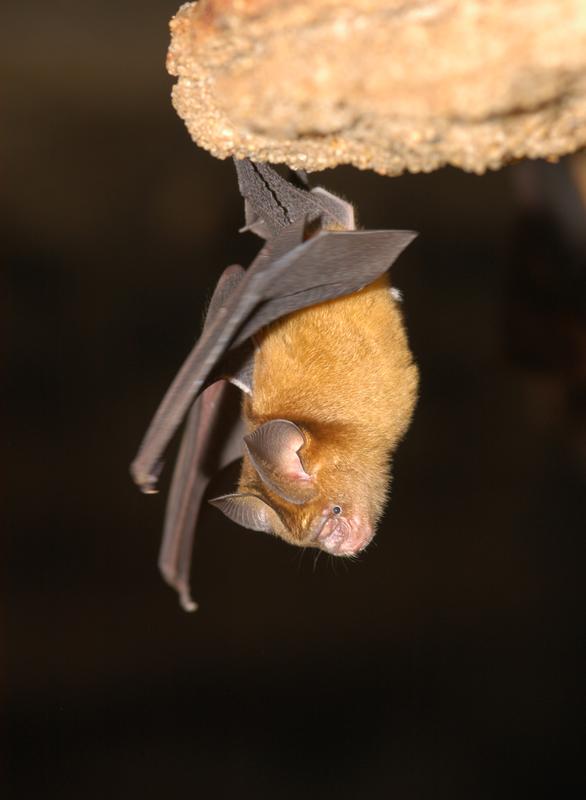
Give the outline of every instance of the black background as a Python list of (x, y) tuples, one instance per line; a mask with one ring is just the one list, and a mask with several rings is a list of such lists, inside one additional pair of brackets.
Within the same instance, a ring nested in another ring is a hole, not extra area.
[[(0, 59), (5, 80), (2, 146), (3, 317), (10, 321), (6, 352), (4, 484), (9, 498), (2, 575), (4, 641), (2, 707), (5, 798), (217, 797), (478, 798), (573, 796), (582, 784), (581, 747), (584, 594), (582, 590), (586, 456), (586, 350), (584, 252), (543, 197), (521, 202), (522, 165), (479, 177), (452, 170), (390, 179), (344, 167), (315, 177), (356, 202), (362, 226), (417, 229), (421, 235), (392, 271), (401, 288), (411, 343), (421, 370), (421, 397), (412, 428), (396, 456), (392, 500), (375, 542), (356, 564), (312, 555), (230, 525), (212, 508), (205, 509), (196, 544), (192, 586), (201, 611), (186, 615), (155, 571), (169, 470), (159, 495), (145, 498), (131, 483), (127, 469), (156, 405), (200, 329), (203, 311), (220, 270), (232, 262), (248, 263), (258, 245), (252, 236), (237, 234), (243, 215), (232, 165), (195, 148), (169, 102), (171, 80), (164, 71), (168, 21), (176, 2), (28, 3), (7, 8)], [(569, 186), (570, 163), (541, 166), (539, 174)]]

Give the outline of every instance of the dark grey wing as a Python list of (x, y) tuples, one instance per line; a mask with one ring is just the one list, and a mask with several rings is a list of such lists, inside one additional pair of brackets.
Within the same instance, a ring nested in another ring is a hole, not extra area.
[[(242, 267), (234, 265), (224, 271), (213, 295), (202, 334), (165, 395), (146, 433), (136, 458), (131, 465), (131, 475), (144, 493), (156, 492), (155, 488), (162, 466), (159, 457), (195, 399), (203, 390), (214, 368), (230, 343), (232, 331), (238, 324), (233, 312), (233, 298), (238, 295), (238, 289), (246, 274)], [(221, 376), (213, 375), (214, 381)]]
[(234, 396), (230, 396), (230, 384), (226, 381), (218, 381), (206, 388), (193, 405), (188, 418), (174, 472), (166, 512), (164, 531), (159, 557), (159, 567), (167, 583), (178, 592), (181, 605), (187, 612), (198, 609), (191, 597), (189, 582), (194, 536), (203, 497), (211, 478), (226, 465), (242, 456), (244, 428), (240, 415), (240, 402), (233, 403)]
[(320, 232), (307, 241), (303, 241), (304, 224), (302, 220), (295, 225), (288, 226), (271, 238), (205, 327), (200, 339), (180, 370), (154, 417), (131, 469), (134, 479), (144, 492), (153, 491), (161, 468), (159, 458), (195, 398), (203, 389), (206, 381), (228, 351), (240, 346), (265, 325), (283, 315), (314, 304), (352, 293), (373, 281), (387, 270), (416, 234), (408, 231), (384, 231)]
[[(247, 272), (235, 264), (225, 270), (214, 293), (202, 335), (183, 364), (160, 404), (140, 446), (139, 451), (130, 468), (131, 474), (136, 484), (146, 493), (154, 492), (162, 468), (161, 455), (195, 398), (204, 390), (205, 386), (229, 374), (220, 367), (232, 365), (220, 364), (238, 330), (262, 298), (262, 278), (274, 259), (285, 256), (289, 250), (302, 241), (304, 226), (302, 221), (297, 225), (283, 229), (265, 245)], [(242, 359), (239, 360), (238, 371), (242, 368)], [(248, 355), (244, 352), (244, 364)]]
[(209, 325), (216, 315), (221, 312), (222, 308), (228, 300), (234, 290), (243, 278), (245, 274), (244, 268), (239, 265), (232, 265), (223, 270), (214, 291), (208, 307), (204, 324), (204, 328)]
[[(244, 428), (240, 415), (240, 402), (231, 402), (228, 382), (220, 380), (207, 387), (195, 401), (189, 414), (173, 476), (166, 511), (164, 531), (159, 557), (159, 567), (166, 581), (178, 591), (182, 607), (190, 612), (197, 608), (190, 595), (189, 580), (194, 534), (203, 497), (212, 476), (234, 460), (242, 456)], [(219, 281), (209, 306), (204, 329), (220, 311), (227, 299), (243, 277), (244, 271), (241, 267), (233, 266), (225, 270)], [(237, 377), (237, 386), (250, 393), (252, 359), (249, 359), (232, 378)]]
[(308, 241), (298, 245), (275, 261), (259, 277), (264, 284), (258, 288), (265, 300), (243, 324), (238, 331), (231, 346), (239, 346), (263, 327), (285, 315), (315, 304), (353, 293), (371, 283), (387, 271), (417, 234), (410, 231), (344, 231), (338, 232), (322, 231)]

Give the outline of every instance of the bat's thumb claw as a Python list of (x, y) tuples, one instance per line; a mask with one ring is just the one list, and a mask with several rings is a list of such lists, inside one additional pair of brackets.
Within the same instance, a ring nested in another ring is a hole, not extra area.
[(130, 472), (133, 479), (140, 489), (143, 494), (155, 494), (159, 491), (156, 487), (159, 475), (162, 469), (163, 462), (158, 462), (152, 469), (148, 470), (144, 469), (140, 463), (139, 457), (132, 464), (130, 468)]

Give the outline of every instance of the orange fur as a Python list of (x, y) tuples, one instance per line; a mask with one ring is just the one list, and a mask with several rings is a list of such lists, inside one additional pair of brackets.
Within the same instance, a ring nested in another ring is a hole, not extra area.
[(284, 526), (274, 532), (294, 544), (309, 544), (308, 533), (312, 521), (320, 514), (325, 503), (335, 503), (367, 518), (374, 528), (382, 513), (388, 490), (390, 455), (408, 427), (416, 400), (418, 376), (409, 348), (398, 303), (391, 296), (387, 274), (359, 292), (295, 312), (269, 326), (257, 337), (258, 349), (255, 359), (253, 395), (244, 399), (243, 412), (249, 432), (271, 419), (289, 419), (303, 430), (306, 442), (299, 455), (306, 471), (315, 478), (319, 494), (313, 502), (295, 506), (270, 491), (259, 478), (248, 457), (244, 459), (238, 492), (259, 495), (278, 512)]

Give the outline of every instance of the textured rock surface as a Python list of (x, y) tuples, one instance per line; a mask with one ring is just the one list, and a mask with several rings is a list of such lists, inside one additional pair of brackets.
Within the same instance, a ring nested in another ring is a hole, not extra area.
[(167, 69), (179, 78), (173, 92), (173, 102), (194, 140), (220, 158), (235, 155), (315, 170), (346, 163), (392, 175), (405, 171), (430, 171), (448, 163), (478, 173), (521, 157), (556, 157), (586, 145), (586, 0), (289, 0), (202, 0), (182, 6), (171, 24), (172, 37)]

